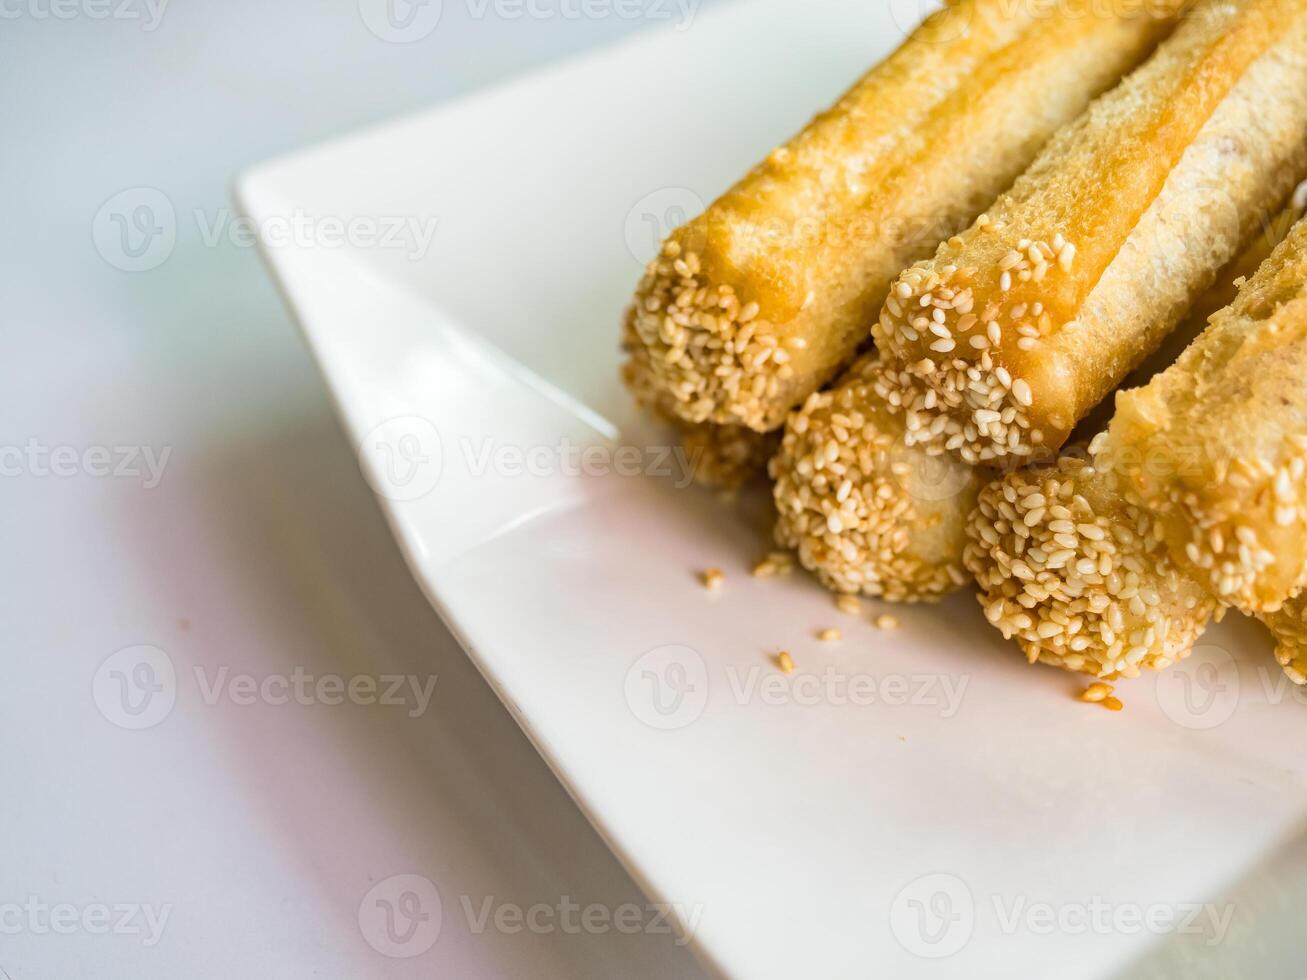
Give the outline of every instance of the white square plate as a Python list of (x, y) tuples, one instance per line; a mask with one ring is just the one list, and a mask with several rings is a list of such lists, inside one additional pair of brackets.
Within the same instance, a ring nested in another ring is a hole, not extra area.
[[(807, 578), (753, 580), (746, 568), (766, 548), (752, 519), (658, 471), (660, 434), (643, 428), (617, 381), (619, 316), (645, 259), (668, 226), (708, 200), (902, 38), (893, 2), (749, 0), (440, 108), (256, 168), (238, 182), (242, 207), (264, 230), (309, 229), (265, 243), (265, 253), (307, 337), (417, 579), (551, 766), (652, 898), (678, 905), (699, 955), (722, 973), (741, 977), (945, 977), (1284, 976), (1300, 960), (1307, 749), (1307, 705), (1281, 679), (1259, 627), (1235, 618), (1212, 630), (1195, 658), (1168, 674), (1120, 686), (1127, 709), (1118, 715), (1073, 701), (1079, 679), (1026, 663), (986, 625), (969, 594), (935, 607), (896, 609), (903, 628), (885, 632), (845, 615)], [(724, 567), (725, 588), (712, 595), (695, 583), (696, 569)], [(781, 646), (793, 652), (799, 671), (783, 679), (769, 657)], [(842, 642), (818, 644), (815, 629), (841, 626)]]

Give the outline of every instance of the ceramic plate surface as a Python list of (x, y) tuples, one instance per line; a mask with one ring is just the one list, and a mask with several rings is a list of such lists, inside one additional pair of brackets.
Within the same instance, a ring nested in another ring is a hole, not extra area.
[[(265, 232), (265, 254), (298, 319), (416, 578), (551, 766), (654, 901), (673, 903), (704, 962), (733, 977), (1298, 977), (1307, 846), (1307, 697), (1282, 680), (1258, 626), (1231, 616), (1180, 669), (1120, 686), (1121, 714), (1075, 702), (1082, 680), (1030, 666), (986, 624), (970, 594), (933, 607), (895, 609), (902, 628), (890, 632), (844, 614), (808, 578), (752, 579), (747, 568), (765, 549), (759, 508), (730, 508), (692, 487), (661, 433), (642, 426), (617, 380), (619, 317), (644, 263), (667, 228), (694, 212), (903, 38), (910, 3), (748, 0), (418, 115), (257, 167), (238, 181), (240, 204)], [(725, 587), (710, 594), (695, 579), (709, 565), (725, 570)], [(792, 651), (798, 671), (784, 678), (769, 658), (781, 647)], [(839, 626), (841, 642), (818, 643), (815, 630)]]

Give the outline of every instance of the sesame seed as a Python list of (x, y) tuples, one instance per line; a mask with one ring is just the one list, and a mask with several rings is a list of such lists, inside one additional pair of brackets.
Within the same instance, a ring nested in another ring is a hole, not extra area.
[(1102, 701), (1107, 697), (1112, 694), (1114, 689), (1112, 685), (1100, 682), (1097, 682), (1090, 685), (1081, 692), (1080, 696), (1080, 700), (1093, 703)]
[(894, 630), (898, 628), (900, 624), (897, 618), (891, 614), (887, 613), (882, 613), (875, 617), (873, 623), (878, 629), (885, 630)]
[(840, 629), (831, 627), (822, 629), (817, 634), (819, 640), (828, 642), (837, 641), (842, 638), (842, 633)]
[(782, 650), (776, 654), (776, 662), (781, 671), (786, 674), (792, 674), (795, 669), (795, 664), (791, 655), (788, 651)]
[(716, 591), (720, 589), (724, 581), (724, 574), (720, 568), (709, 568), (701, 573), (700, 578), (704, 587), (711, 591)]

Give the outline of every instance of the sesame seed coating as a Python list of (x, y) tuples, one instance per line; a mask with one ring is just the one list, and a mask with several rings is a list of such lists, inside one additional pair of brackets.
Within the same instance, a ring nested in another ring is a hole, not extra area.
[(1307, 389), (1302, 381), (1307, 370), (1307, 222), (1300, 221), (1240, 289), (1233, 303), (1212, 316), (1208, 327), (1174, 364), (1144, 387), (1121, 394), (1116, 413), (1099, 449), (1102, 464), (1119, 473), (1123, 488), (1132, 501), (1155, 512), (1172, 560), (1223, 601), (1251, 613), (1273, 613), (1307, 582)]
[(937, 447), (971, 463), (1033, 462), (1059, 449), (1077, 422), (1165, 338), (1274, 204), (1285, 196), (1307, 159), (1307, 30), (1301, 8), (1272, 0), (1264, 3), (1200, 3), (1153, 58), (1056, 135), (1025, 174), (971, 228), (939, 246), (935, 256), (903, 271), (872, 330), (887, 364), (884, 395), (905, 411), (909, 444)]
[(787, 422), (780, 449), (770, 465), (777, 511), (776, 537), (779, 544), (796, 550), (801, 563), (831, 589), (900, 601), (935, 600), (967, 582), (961, 563), (965, 521), (985, 474), (945, 456), (932, 456), (904, 444), (902, 418), (891, 413), (875, 390), (881, 368), (873, 355), (856, 364), (832, 390), (812, 394)]
[(1015, 638), (1030, 662), (1040, 662), (1101, 677), (1134, 677), (1143, 669), (1159, 669), (1186, 657), (1217, 605), (1201, 587), (1177, 571), (1158, 542), (1150, 514), (1124, 501), (1111, 477), (1083, 460), (1067, 457), (1050, 466), (1017, 471), (984, 487), (968, 525), (964, 561), (980, 587), (979, 599), (987, 619), (1008, 638)]
[(1277, 612), (1259, 614), (1259, 618), (1271, 632), (1276, 642), (1275, 657), (1287, 677), (1296, 685), (1307, 685), (1307, 596), (1300, 596), (1288, 600)]
[[(761, 432), (780, 426), (786, 414), (856, 357), (895, 274), (967, 224), (1025, 169), (1057, 127), (1076, 118), (1090, 101), (1143, 58), (1172, 24), (1178, 0), (1153, 3), (1145, 13), (1127, 2), (1082, 10), (1081, 5), (1013, 4), (1008, 0), (954, 0), (796, 136), (770, 154), (699, 216), (672, 232), (639, 281), (632, 310), (631, 369), (671, 412), (687, 421), (743, 425)], [(942, 351), (955, 341), (942, 336), (935, 341)]]

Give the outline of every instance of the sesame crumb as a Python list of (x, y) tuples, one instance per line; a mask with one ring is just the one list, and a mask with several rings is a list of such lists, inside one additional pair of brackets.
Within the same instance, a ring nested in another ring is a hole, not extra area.
[(1100, 682), (1092, 684), (1079, 694), (1080, 701), (1093, 703), (1102, 701), (1110, 695), (1111, 695), (1114, 689), (1112, 685)]
[(710, 591), (716, 591), (720, 589), (724, 581), (724, 574), (721, 569), (713, 567), (703, 571), (700, 576), (703, 586)]
[(772, 551), (754, 564), (751, 574), (755, 577), (770, 577), (778, 575), (789, 575), (793, 569), (793, 558), (788, 552), (780, 551)]

